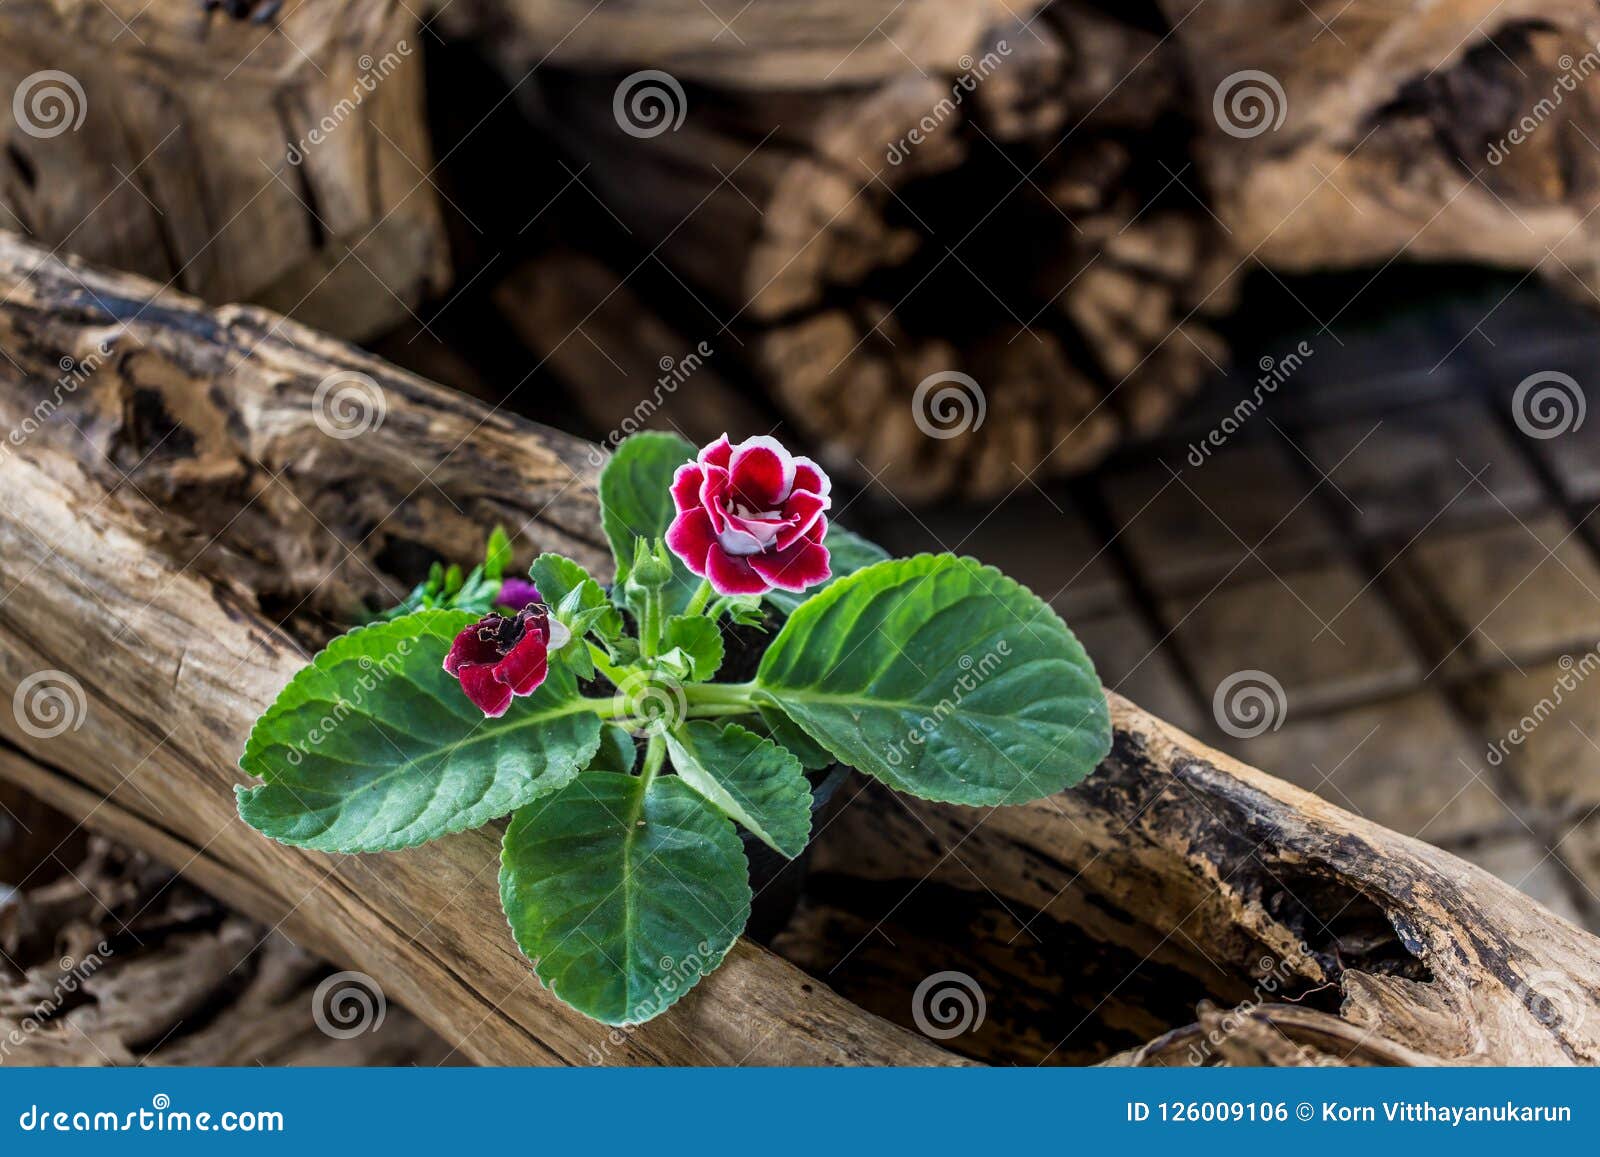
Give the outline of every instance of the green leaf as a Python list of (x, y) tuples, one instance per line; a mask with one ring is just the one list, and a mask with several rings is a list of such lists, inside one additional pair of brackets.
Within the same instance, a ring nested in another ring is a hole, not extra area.
[(618, 724), (604, 724), (599, 748), (586, 770), (595, 771), (608, 771), (626, 774), (632, 772), (637, 758), (637, 749), (631, 734)]
[(478, 616), (461, 611), (427, 610), (394, 621), (364, 626), (334, 640), (292, 679), (254, 726), (239, 765), (265, 783), (237, 790), (240, 816), (259, 831), (282, 842), (326, 851), (365, 852), (410, 847), (505, 815), (570, 781), (593, 755), (599, 742), (600, 720), (580, 697), (572, 674), (556, 664), (532, 696), (516, 699), (501, 719), (486, 719), (441, 666), (452, 640)]
[(721, 728), (710, 722), (693, 721), (665, 735), (668, 750), (678, 775), (702, 796), (773, 849), (791, 859), (802, 853), (810, 837), (812, 793), (798, 758), (777, 744), (733, 722)]
[(571, 630), (574, 639), (568, 645), (581, 649), (583, 636), (592, 630), (603, 639), (616, 638), (624, 628), (621, 617), (598, 583), (575, 561), (553, 553), (543, 553), (535, 559), (529, 572), (546, 604), (553, 608), (558, 619)]
[(534, 962), (537, 975), (555, 995), (585, 1015), (610, 1025), (639, 1023), (660, 1014), (722, 961), (749, 917), (751, 895), (742, 843), (734, 826), (676, 776), (652, 779), (589, 771), (547, 799), (518, 812), (505, 832), (500, 880), (502, 905), (520, 949)]
[(940, 801), (977, 805), (1020, 803), (1059, 791), (1084, 779), (1109, 751), (1111, 734), (1107, 703), (1091, 662), (1061, 619), (1031, 592), (991, 567), (950, 554), (877, 563), (840, 581), (796, 610), (762, 658), (756, 688), (838, 759), (911, 794)]
[(762, 720), (775, 742), (795, 755), (806, 770), (819, 770), (833, 765), (836, 761), (833, 755), (813, 740), (774, 703), (759, 703), (758, 708)]
[[(636, 537), (654, 539), (664, 535), (676, 512), (669, 490), (676, 468), (695, 459), (697, 449), (676, 435), (648, 431), (635, 434), (623, 441), (605, 465), (598, 483), (603, 525), (617, 566), (613, 589), (618, 598), (625, 597), (627, 574), (632, 562)], [(672, 560), (672, 581), (662, 591), (664, 605), (669, 615), (682, 612), (700, 582), (675, 556)]]
[(490, 580), (500, 580), (512, 560), (511, 543), (503, 527), (496, 524), (486, 542), (485, 557), (482, 567), (484, 577)]
[(558, 606), (569, 593), (592, 579), (585, 569), (575, 561), (558, 554), (546, 552), (536, 557), (530, 567), (530, 576), (546, 603), (552, 607)]
[(724, 641), (720, 628), (712, 619), (700, 616), (674, 616), (667, 621), (664, 633), (664, 645), (667, 650), (678, 649), (689, 661), (688, 677), (695, 681), (707, 681), (717, 673), (724, 659)]
[(821, 584), (801, 593), (778, 590), (769, 591), (763, 598), (790, 616), (799, 605), (830, 587), (836, 581), (868, 566), (889, 559), (890, 555), (881, 547), (830, 521), (824, 543), (830, 553), (831, 578)]

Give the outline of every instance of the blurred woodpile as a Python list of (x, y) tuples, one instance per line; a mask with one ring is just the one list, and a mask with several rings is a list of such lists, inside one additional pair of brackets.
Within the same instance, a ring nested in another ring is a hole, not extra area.
[(0, 13), (0, 83), (12, 88), (51, 63), (81, 78), (89, 114), (81, 130), (45, 138), (12, 132), (0, 157), (0, 221), (39, 239), (219, 300), (261, 301), (521, 412), (556, 418), (559, 390), (595, 436), (620, 436), (635, 424), (674, 425), (694, 439), (790, 424), (838, 474), (885, 486), (903, 501), (986, 496), (1089, 467), (1118, 445), (1160, 428), (1226, 359), (1225, 333), (1244, 273), (1381, 266), (1397, 258), (1477, 261), (1535, 270), (1592, 293), (1600, 236), (1583, 203), (1600, 184), (1600, 97), (1585, 82), (1600, 66), (1600, 16), (1576, 0), (1352, 10), (1337, 0), (1056, 0), (1052, 3), (816, 0), (804, 10), (691, 0), (632, 6), (522, 0), (457, 0), (430, 13), (386, 0), (239, 2), (109, 0), (72, 25), (42, 0), (20, 0)]

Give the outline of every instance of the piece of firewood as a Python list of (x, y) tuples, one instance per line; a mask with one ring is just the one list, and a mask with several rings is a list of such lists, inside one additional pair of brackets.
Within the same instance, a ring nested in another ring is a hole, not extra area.
[(1590, 80), (1600, 66), (1600, 23), (1593, 5), (1578, 0), (1502, 3), (1486, 0), (1348, 10), (1336, 0), (1263, 4), (1252, 0), (1160, 0), (1193, 75), (1195, 119), (1203, 134), (1195, 150), (1217, 210), (1241, 246), (1280, 269), (1305, 270), (1385, 264), (1400, 253), (1410, 260), (1470, 261), (1538, 270), (1551, 279), (1597, 284), (1596, 248), (1600, 227), (1590, 212), (1600, 184), (1600, 159), (1593, 147), (1600, 121), (1600, 94)]
[(647, 64), (684, 80), (710, 81), (758, 89), (808, 89), (824, 80), (844, 86), (911, 71), (952, 69), (977, 35), (997, 18), (1030, 16), (1040, 0), (869, 0), (813, 0), (802, 9), (732, 0), (659, 0), (643, 5), (588, 4), (580, 0), (456, 0), (438, 5), (440, 26), (486, 43), (509, 75), (522, 77), (547, 64), (623, 73)]
[(422, 34), (415, 11), (394, 0), (288, 0), (259, 21), (198, 0), (123, 0), (65, 5), (46, 0), (14, 0), (0, 6), (0, 90), (15, 101), (0, 124), (0, 225), (99, 262), (138, 272), (217, 302), (255, 300), (341, 336), (365, 337), (393, 324), (447, 280), (448, 258), (434, 190), (426, 177), (433, 164), (422, 113)]
[[(816, 851), (822, 909), (810, 915), (811, 938), (785, 936), (777, 946), (856, 1000), (898, 1020), (913, 1012), (907, 992), (937, 967), (964, 972), (978, 981), (988, 1001), (984, 1025), (946, 1044), (976, 1058), (1008, 1063), (1086, 1062), (1137, 1049), (1136, 1063), (1217, 1063), (1252, 1046), (1231, 1029), (1275, 1022), (1289, 1039), (1349, 1063), (1535, 1065), (1600, 1063), (1600, 940), (1559, 918), (1504, 881), (1435, 847), (1380, 827), (1209, 748), (1113, 694), (1114, 747), (1108, 760), (1078, 788), (1025, 806), (981, 810), (944, 807), (871, 789), (838, 817)], [(1238, 1023), (1208, 1044), (1218, 1016)], [(1197, 1020), (1170, 1040), (1167, 1030)]]
[[(1439, 1061), (1529, 1064), (1600, 1060), (1600, 943), (1473, 865), (1367, 822), (1201, 745), (1113, 695), (1114, 751), (1083, 786), (1030, 805), (989, 810), (930, 805), (876, 789), (848, 804), (817, 842), (813, 899), (862, 926), (852, 943), (785, 933), (779, 946), (818, 978), (743, 940), (724, 966), (664, 1016), (630, 1033), (601, 1030), (544, 993), (509, 938), (494, 895), (495, 827), (390, 855), (333, 857), (281, 847), (245, 827), (234, 814), (235, 759), (249, 725), (330, 624), (289, 610), (303, 603), (331, 617), (405, 579), (435, 553), (464, 558), (494, 520), (516, 528), (520, 555), (550, 547), (602, 566), (591, 466), (582, 443), (504, 416), (255, 309), (211, 310), (132, 277), (64, 267), (32, 246), (0, 237), (0, 420), (29, 433), (0, 464), (7, 500), (0, 508), (0, 697), (47, 671), (67, 692), (64, 717), (0, 716), (0, 776), (178, 867), (192, 880), (324, 956), (366, 972), (470, 1059), (553, 1063), (944, 1063), (956, 1057), (882, 1018), (923, 1026), (911, 1002), (928, 977), (965, 965), (984, 975), (991, 1035), (944, 1042), (979, 1059), (1103, 1060), (1195, 1018), (1201, 1001), (1232, 1007), (1251, 999), (1269, 957), (1285, 998), (1341, 1020), (1305, 1042), (1326, 1053), (1353, 1028)], [(321, 374), (367, 373), (387, 398), (384, 421), (347, 440), (325, 434), (311, 400)], [(83, 369), (83, 382), (62, 390), (63, 359)], [(874, 953), (885, 928), (894, 936), (887, 967)]]
[(709, 443), (728, 431), (766, 431), (776, 423), (771, 411), (725, 378), (721, 366), (738, 367), (737, 339), (710, 332), (710, 336), (693, 337), (659, 317), (639, 293), (596, 258), (578, 251), (557, 249), (517, 269), (496, 288), (493, 297), (503, 316), (525, 343), (540, 354), (542, 364), (568, 384), (573, 401), (597, 433), (597, 440), (609, 449), (640, 428), (676, 431), (695, 444)]

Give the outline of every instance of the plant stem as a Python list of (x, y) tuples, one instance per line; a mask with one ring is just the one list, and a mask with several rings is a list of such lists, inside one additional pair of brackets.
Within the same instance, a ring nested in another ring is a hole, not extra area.
[(706, 718), (750, 714), (757, 710), (755, 703), (710, 703), (708, 704), (691, 704), (686, 713), (687, 718)]
[(640, 788), (641, 798), (663, 766), (666, 755), (665, 738), (658, 731), (649, 737), (644, 757)]
[(641, 620), (639, 626), (640, 656), (645, 659), (655, 658), (657, 651), (661, 628), (661, 597), (659, 588), (645, 588)]
[(691, 707), (705, 705), (725, 705), (736, 706), (746, 711), (753, 710), (752, 694), (757, 685), (753, 682), (730, 684), (704, 683), (684, 686), (685, 696)]
[(705, 608), (713, 592), (713, 588), (708, 580), (703, 578), (685, 610), (686, 615), (699, 615)]
[(619, 685), (624, 677), (622, 673), (610, 664), (609, 657), (606, 651), (597, 644), (586, 640), (585, 642), (596, 670), (615, 685)]

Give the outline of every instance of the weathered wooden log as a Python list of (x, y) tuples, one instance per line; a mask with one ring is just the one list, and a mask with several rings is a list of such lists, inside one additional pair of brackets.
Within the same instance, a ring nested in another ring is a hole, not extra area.
[(438, 6), (441, 26), (484, 41), (509, 75), (525, 76), (545, 64), (625, 71), (646, 62), (678, 77), (762, 89), (814, 88), (823, 76), (845, 86), (910, 71), (951, 69), (985, 27), (1002, 17), (1026, 18), (1039, 2), (936, 0), (862, 4), (844, 0), (815, 0), (802, 11), (775, 5), (666, 0), (646, 5), (590, 5), (578, 0), (458, 0)]
[[(281, 847), (244, 828), (233, 812), (234, 759), (251, 719), (353, 601), (401, 587), (436, 552), (463, 558), (494, 520), (516, 527), (521, 554), (552, 547), (599, 565), (592, 465), (581, 444), (485, 409), (256, 309), (211, 310), (131, 277), (70, 268), (27, 244), (0, 238), (0, 418), (18, 431), (0, 468), (8, 501), (0, 509), (0, 694), (24, 705), (1, 722), (0, 776), (179, 867), (193, 880), (329, 958), (371, 974), (466, 1057), (492, 1061), (647, 1063), (940, 1063), (955, 1057), (881, 1018), (928, 1027), (913, 999), (938, 972), (956, 969), (977, 982), (989, 1005), (982, 1028), (944, 1043), (980, 1060), (1092, 1061), (1150, 1046), (1125, 1060), (1173, 1059), (1170, 1032), (1194, 1021), (1198, 1004), (1251, 1005), (1235, 1019), (1290, 1025), (1276, 1005), (1301, 1003), (1300, 1044), (1354, 1060), (1538, 1063), (1600, 1060), (1600, 943), (1475, 867), (1359, 819), (1208, 749), (1113, 696), (1116, 744), (1109, 760), (1081, 788), (1025, 807), (990, 810), (933, 806), (872, 789), (849, 802), (819, 840), (809, 905), (776, 946), (815, 975), (743, 941), (725, 966), (665, 1016), (631, 1033), (606, 1033), (545, 994), (510, 941), (492, 894), (497, 833), (487, 829), (384, 857), (329, 857)], [(357, 434), (315, 403), (319, 379), (364, 373), (385, 408)], [(1200, 1056), (1291, 1059), (1232, 1035)], [(49, 678), (64, 690), (63, 715), (28, 714)]]
[[(935, 966), (976, 977), (988, 1000), (984, 1026), (949, 1046), (995, 1062), (1094, 1061), (1135, 1048), (1118, 1062), (1219, 1064), (1250, 1044), (1232, 1034), (1271, 1021), (1290, 1043), (1333, 1054), (1347, 1063), (1600, 1064), (1600, 942), (1488, 873), (1430, 845), (1393, 833), (1217, 752), (1113, 695), (1114, 746), (1110, 757), (1081, 787), (1026, 806), (982, 812), (932, 805), (874, 790), (840, 815), (818, 850), (813, 908), (776, 946), (846, 994), (887, 1016)], [(1189, 1024), (1201, 1003), (1223, 1006)], [(1238, 1022), (1218, 1033), (1222, 1016)]]
[(1600, 160), (1592, 146), (1600, 119), (1600, 91), (1591, 80), (1600, 67), (1600, 24), (1592, 5), (1575, 0), (1470, 1), (1422, 6), (1400, 5), (1358, 15), (1335, 0), (1203, 3), (1198, 0), (1160, 0), (1193, 76), (1195, 121), (1203, 131), (1195, 153), (1218, 212), (1242, 248), (1279, 269), (1306, 270), (1383, 264), (1395, 258), (1482, 262), (1538, 270), (1546, 277), (1595, 283), (1600, 227), (1589, 214), (1600, 183)]
[(114, 0), (84, 6), (20, 0), (0, 6), (0, 87), (15, 115), (0, 120), (0, 226), (105, 264), (138, 272), (217, 302), (255, 300), (341, 336), (362, 337), (395, 323), (447, 278), (447, 251), (429, 171), (433, 164), (423, 118), (421, 36), (415, 11), (394, 0), (287, 0), (281, 8), (182, 0)]

